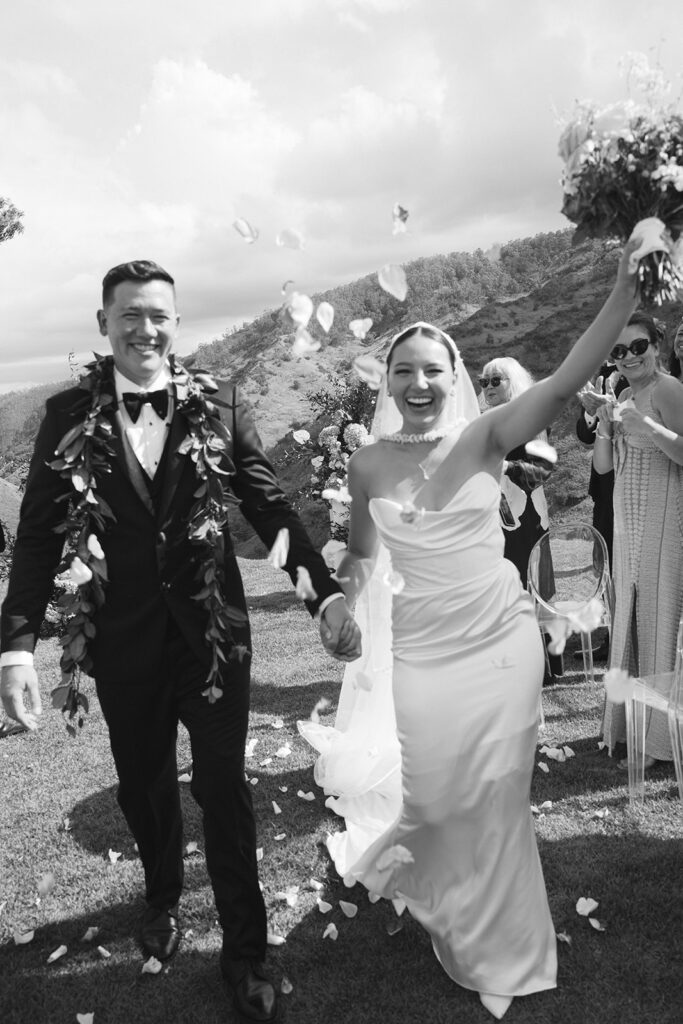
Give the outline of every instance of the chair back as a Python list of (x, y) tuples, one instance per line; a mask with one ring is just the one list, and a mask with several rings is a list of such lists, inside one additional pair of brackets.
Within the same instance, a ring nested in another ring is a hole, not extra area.
[(555, 615), (577, 611), (585, 607), (594, 597), (603, 600), (610, 619), (612, 602), (612, 588), (606, 544), (600, 533), (588, 523), (572, 522), (563, 526), (553, 526), (535, 545), (530, 554), (528, 569), (528, 586), (537, 604)]

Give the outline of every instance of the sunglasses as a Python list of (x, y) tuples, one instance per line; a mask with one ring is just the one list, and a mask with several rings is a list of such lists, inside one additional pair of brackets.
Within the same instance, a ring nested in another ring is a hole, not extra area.
[(482, 389), (486, 389), (489, 385), (495, 388), (499, 386), (507, 378), (495, 375), (489, 378), (487, 377), (482, 377), (478, 378), (478, 383)]
[(610, 352), (610, 357), (615, 360), (623, 360), (629, 352), (635, 356), (641, 356), (646, 352), (651, 343), (650, 338), (636, 338), (629, 345), (619, 344), (615, 345)]

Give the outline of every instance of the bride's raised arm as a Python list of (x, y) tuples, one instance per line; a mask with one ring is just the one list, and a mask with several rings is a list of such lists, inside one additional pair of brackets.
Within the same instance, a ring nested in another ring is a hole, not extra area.
[(370, 466), (374, 461), (375, 453), (371, 450), (373, 445), (357, 450), (350, 459), (348, 465), (348, 489), (352, 499), (348, 545), (347, 550), (337, 570), (336, 576), (348, 602), (352, 607), (371, 575), (377, 555), (379, 544), (376, 528), (369, 511), (369, 498), (366, 483)]
[(572, 397), (594, 373), (612, 349), (637, 303), (636, 289), (637, 271), (630, 268), (629, 260), (640, 244), (640, 240), (632, 238), (625, 247), (620, 261), (615, 284), (606, 302), (593, 322), (575, 344), (552, 376), (539, 382), (514, 400), (488, 412), (481, 422), (488, 427), (490, 444), (503, 454), (534, 437), (549, 425)]

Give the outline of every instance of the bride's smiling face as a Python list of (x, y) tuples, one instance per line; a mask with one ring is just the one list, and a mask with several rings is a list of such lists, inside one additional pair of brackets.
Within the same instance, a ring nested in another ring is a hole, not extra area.
[(423, 432), (442, 427), (447, 420), (447, 404), (455, 379), (454, 367), (445, 344), (418, 333), (397, 345), (392, 353), (388, 376), (389, 391), (403, 419), (403, 431), (408, 432)]

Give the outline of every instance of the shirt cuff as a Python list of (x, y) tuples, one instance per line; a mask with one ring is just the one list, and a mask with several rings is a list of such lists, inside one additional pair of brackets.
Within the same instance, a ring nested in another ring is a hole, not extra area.
[(34, 660), (33, 654), (28, 651), (5, 651), (0, 656), (0, 669), (7, 667), (18, 665), (24, 665), (33, 666)]
[(325, 598), (320, 604), (317, 610), (316, 615), (321, 617), (326, 607), (334, 601), (338, 599), (344, 599), (345, 595), (342, 593), (335, 593)]
[(586, 411), (584, 411), (584, 419), (587, 425), (590, 429), (594, 428), (597, 422), (598, 417), (595, 415), (591, 415)]

